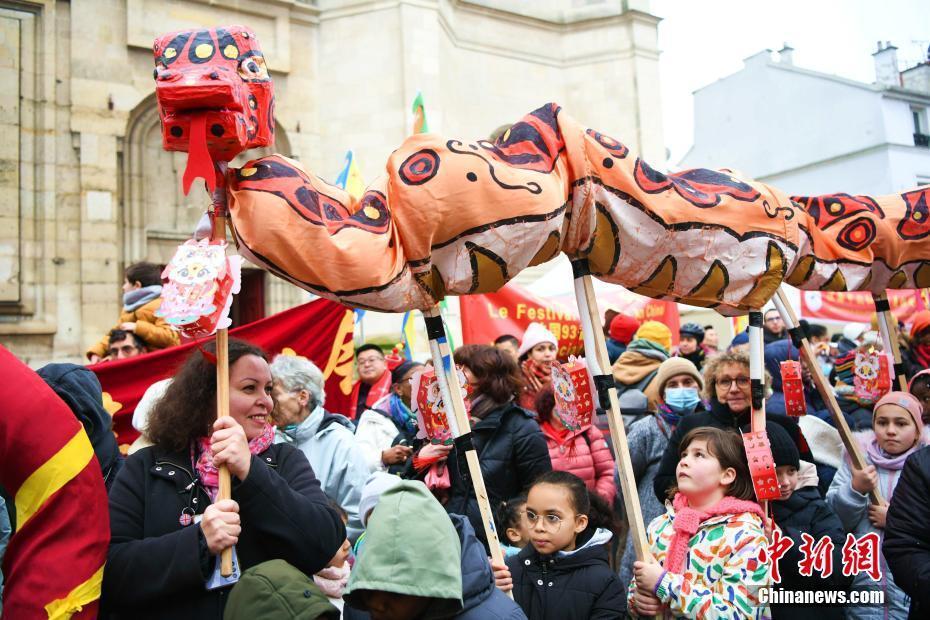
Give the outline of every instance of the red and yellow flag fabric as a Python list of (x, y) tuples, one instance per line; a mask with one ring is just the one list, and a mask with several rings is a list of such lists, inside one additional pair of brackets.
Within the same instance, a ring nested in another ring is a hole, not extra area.
[[(338, 413), (348, 413), (354, 360), (353, 331), (354, 323), (352, 311), (335, 302), (319, 299), (231, 330), (230, 337), (245, 340), (262, 348), (271, 356), (281, 353), (303, 356), (315, 363), (324, 373), (327, 410)], [(148, 387), (157, 381), (172, 376), (193, 350), (209, 341), (205, 340), (157, 351), (130, 359), (99, 363), (90, 367), (98, 377), (104, 392), (104, 403), (110, 403), (109, 411), (114, 415), (114, 430), (121, 445), (131, 443), (138, 435), (131, 425), (132, 413)]]
[(110, 536), (107, 497), (99, 465), (84, 429), (71, 410), (37, 374), (0, 346), (0, 432), (0, 482), (14, 499), (16, 510), (16, 529), (3, 558), (4, 589), (3, 594), (3, 617), (22, 619), (96, 618), (104, 565)]

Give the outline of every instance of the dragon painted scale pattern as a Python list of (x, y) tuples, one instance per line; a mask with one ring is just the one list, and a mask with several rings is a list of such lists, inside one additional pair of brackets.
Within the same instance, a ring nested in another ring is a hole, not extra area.
[(430, 308), (445, 296), (495, 291), (526, 267), (543, 263), (563, 252), (572, 259), (587, 259), (592, 275), (647, 296), (716, 309), (726, 315), (761, 308), (783, 281), (803, 289), (835, 291), (930, 287), (929, 187), (880, 198), (840, 194), (814, 197), (793, 197), (727, 170), (695, 169), (668, 175), (657, 172), (618, 141), (579, 124), (551, 103), (525, 116), (495, 142), (465, 142), (430, 134), (411, 136), (389, 158), (386, 175), (376, 180), (358, 201), (279, 154), (255, 160), (228, 174), (230, 208), (239, 249), (252, 261), (310, 292), (354, 306), (390, 312)]

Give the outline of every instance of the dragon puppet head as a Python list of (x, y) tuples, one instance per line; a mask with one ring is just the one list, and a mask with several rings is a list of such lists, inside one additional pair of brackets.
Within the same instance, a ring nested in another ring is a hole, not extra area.
[(274, 106), (273, 87), (256, 35), (249, 29), (239, 25), (222, 28), (180, 31), (161, 36), (154, 43), (156, 93), (163, 132), (163, 144), (166, 151), (188, 151), (188, 161), (183, 180), (184, 192), (188, 193), (192, 180), (203, 177), (212, 191), (215, 187), (216, 180), (213, 161), (228, 161), (246, 149), (271, 145), (274, 140)]

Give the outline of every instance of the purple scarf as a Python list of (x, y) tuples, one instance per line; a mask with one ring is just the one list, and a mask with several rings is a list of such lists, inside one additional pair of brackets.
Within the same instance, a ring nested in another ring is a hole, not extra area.
[(883, 469), (899, 471), (903, 469), (906, 459), (915, 451), (923, 445), (919, 440), (916, 445), (904, 452), (895, 456), (888, 455), (878, 444), (877, 439), (873, 438), (866, 448), (868, 455), (875, 466)]

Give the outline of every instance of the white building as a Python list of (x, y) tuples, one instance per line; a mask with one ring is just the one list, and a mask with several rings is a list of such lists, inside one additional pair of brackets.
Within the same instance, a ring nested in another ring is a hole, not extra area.
[(695, 134), (694, 145), (680, 163), (680, 168), (705, 167), (732, 167), (797, 196), (841, 192), (885, 195), (930, 182), (930, 59), (902, 72), (898, 67), (896, 48), (886, 42), (875, 52), (876, 82), (868, 84), (794, 66), (791, 47), (781, 49), (776, 60), (769, 49), (745, 59), (743, 69), (694, 92)]

